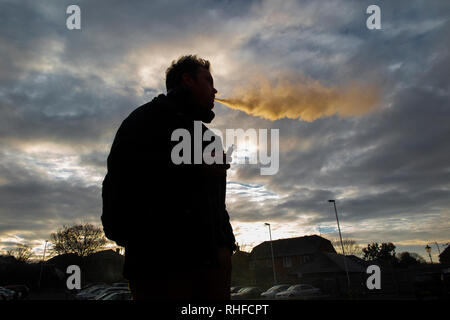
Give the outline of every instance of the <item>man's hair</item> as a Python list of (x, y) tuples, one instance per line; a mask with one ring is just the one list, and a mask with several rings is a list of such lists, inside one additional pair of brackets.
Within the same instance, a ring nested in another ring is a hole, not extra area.
[(210, 71), (210, 61), (200, 58), (195, 55), (187, 55), (181, 57), (176, 61), (174, 60), (166, 71), (166, 87), (167, 91), (176, 88), (180, 84), (181, 80), (183, 74), (186, 73), (194, 77), (196, 76), (200, 67), (202, 67), (209, 71)]

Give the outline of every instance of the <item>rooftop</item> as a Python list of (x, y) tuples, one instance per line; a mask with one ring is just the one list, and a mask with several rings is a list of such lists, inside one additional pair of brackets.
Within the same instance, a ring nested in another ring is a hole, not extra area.
[[(310, 235), (312, 236), (307, 236), (283, 239), (280, 239), (272, 241), (274, 256), (278, 257), (300, 255), (313, 254), (319, 251), (334, 253), (337, 253), (330, 241), (317, 235)], [(265, 241), (254, 247), (251, 253), (253, 259), (263, 259), (271, 257), (271, 248), (270, 241)]]

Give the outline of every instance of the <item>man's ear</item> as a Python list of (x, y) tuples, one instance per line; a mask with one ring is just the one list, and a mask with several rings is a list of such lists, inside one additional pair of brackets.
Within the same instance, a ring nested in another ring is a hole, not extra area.
[(191, 87), (192, 87), (194, 79), (193, 81), (193, 79), (191, 75), (187, 73), (183, 73), (181, 77), (181, 83), (190, 88)]

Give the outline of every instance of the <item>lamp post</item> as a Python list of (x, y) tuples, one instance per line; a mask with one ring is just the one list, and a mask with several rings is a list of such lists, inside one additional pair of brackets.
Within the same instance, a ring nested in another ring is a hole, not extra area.
[(274, 285), (278, 284), (277, 283), (275, 267), (274, 256), (272, 240), (271, 231), (271, 227), (269, 223), (265, 223), (265, 225), (269, 227), (270, 245), (271, 245), (272, 263), (273, 272), (274, 280)]
[(39, 280), (38, 286), (40, 289), (41, 285), (41, 280), (43, 269), (43, 265), (45, 261), (45, 257), (46, 249), (48, 241), (47, 239), (45, 242), (43, 257), (41, 264)]
[(335, 200), (327, 200), (330, 202), (334, 204), (335, 213), (336, 217), (337, 223), (340, 239), (343, 255), (344, 260), (344, 264), (346, 272), (348, 285), (348, 290), (350, 290), (350, 280), (348, 271), (347, 262), (345, 254), (341, 232), (339, 222), (337, 210), (335, 202)]
[(433, 264), (432, 258), (431, 255), (431, 248), (428, 244), (425, 248), (426, 252), (428, 253), (430, 258), (431, 264)]

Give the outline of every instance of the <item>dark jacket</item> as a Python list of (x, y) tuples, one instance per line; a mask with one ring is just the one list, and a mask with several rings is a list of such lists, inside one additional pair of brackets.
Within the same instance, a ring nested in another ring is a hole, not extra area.
[[(193, 164), (194, 131), (194, 117), (191, 113), (192, 106), (187, 105), (183, 96), (172, 96), (160, 95), (148, 103), (136, 109), (124, 120), (117, 133), (107, 160), (108, 172), (103, 183), (103, 206), (102, 221), (106, 236), (125, 248), (125, 257), (124, 276), (129, 279), (146, 273), (153, 269), (166, 270), (211, 266), (215, 264), (214, 254), (218, 246), (228, 246), (233, 252), (236, 248), (234, 236), (225, 204), (227, 164)], [(171, 159), (172, 148), (180, 142), (171, 140), (171, 133), (178, 128), (188, 129), (192, 136), (191, 164), (175, 165)], [(207, 129), (202, 123), (202, 131)]]

